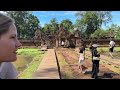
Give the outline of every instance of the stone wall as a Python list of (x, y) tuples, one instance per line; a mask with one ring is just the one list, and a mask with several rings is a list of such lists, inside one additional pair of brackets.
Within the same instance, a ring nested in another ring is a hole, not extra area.
[[(40, 41), (38, 40), (20, 40), (20, 41), (22, 44), (22, 46), (31, 46), (40, 45)], [(98, 44), (101, 46), (109, 46), (109, 44), (110, 40), (108, 39), (100, 39), (99, 41), (98, 39)], [(89, 45), (91, 41), (89, 40), (84, 40), (83, 38), (83, 40), (87, 46)], [(120, 46), (120, 40), (114, 40), (116, 44), (116, 46)], [(55, 40), (55, 42), (56, 42), (56, 41)]]

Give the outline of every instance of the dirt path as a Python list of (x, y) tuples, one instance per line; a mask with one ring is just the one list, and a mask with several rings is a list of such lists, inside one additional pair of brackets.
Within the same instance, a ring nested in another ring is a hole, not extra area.
[(36, 71), (35, 73), (34, 71), (33, 78), (34, 79), (60, 79), (59, 75), (58, 68), (56, 61), (55, 52), (54, 54), (54, 49), (48, 49), (48, 50), (45, 55), (40, 64), (37, 70)]
[[(79, 57), (77, 53), (76, 53), (74, 49), (62, 48), (59, 49), (61, 53), (64, 57), (66, 61), (69, 65), (71, 68), (73, 72), (75, 77), (77, 78), (75, 79), (92, 79), (91, 76), (91, 64), (92, 66), (91, 58), (89, 57), (89, 53), (87, 52), (86, 54), (88, 53), (88, 55), (86, 55), (86, 57), (85, 62), (85, 66), (89, 67), (88, 68), (86, 73), (84, 74), (80, 73), (80, 70), (78, 68), (78, 57)], [(99, 77), (99, 79), (120, 79), (120, 75), (116, 73), (109, 69), (110, 68), (112, 67), (106, 67), (106, 64), (102, 63), (100, 63), (100, 71), (98, 75)]]

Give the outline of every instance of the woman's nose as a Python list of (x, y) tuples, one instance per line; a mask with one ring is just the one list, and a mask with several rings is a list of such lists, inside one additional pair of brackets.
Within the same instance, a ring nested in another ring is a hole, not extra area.
[(16, 47), (21, 47), (22, 45), (19, 40), (17, 40)]

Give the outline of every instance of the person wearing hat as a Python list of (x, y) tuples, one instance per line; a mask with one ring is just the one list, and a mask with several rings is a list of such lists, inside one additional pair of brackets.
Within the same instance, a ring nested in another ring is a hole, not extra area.
[(93, 44), (92, 47), (93, 47), (92, 52), (92, 73), (91, 77), (97, 79), (98, 77), (98, 75), (97, 75), (99, 71), (99, 63), (100, 57), (99, 59), (100, 55), (97, 50), (97, 47), (100, 45), (96, 44)]

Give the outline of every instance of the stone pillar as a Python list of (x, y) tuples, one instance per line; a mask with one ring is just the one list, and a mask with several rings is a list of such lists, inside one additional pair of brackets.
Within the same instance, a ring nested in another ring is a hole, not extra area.
[(59, 46), (61, 46), (61, 39), (59, 37), (59, 41), (57, 42), (59, 42)]
[(56, 47), (60, 46), (59, 45), (59, 41), (60, 40), (56, 39)]
[(65, 41), (66, 43), (65, 47), (69, 47), (70, 45), (69, 40), (66, 39)]

